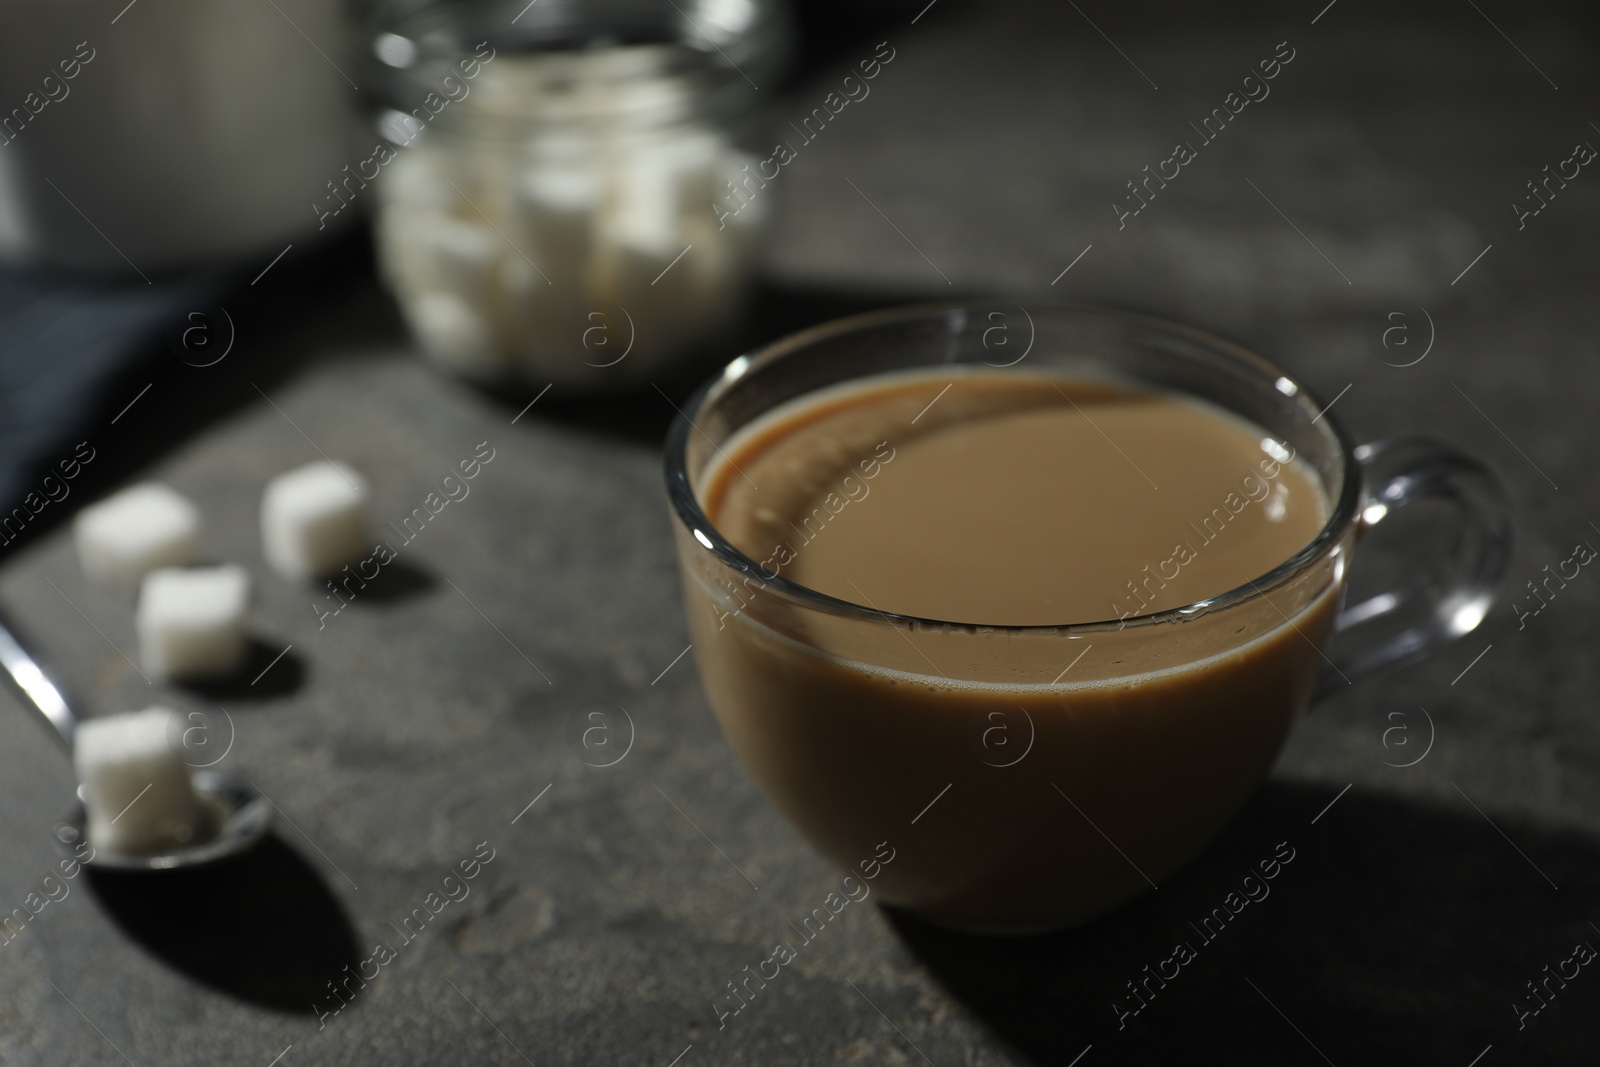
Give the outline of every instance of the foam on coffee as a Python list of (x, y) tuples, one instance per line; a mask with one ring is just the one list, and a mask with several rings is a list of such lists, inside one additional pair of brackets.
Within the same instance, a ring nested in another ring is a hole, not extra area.
[(965, 376), (890, 378), (814, 397), (761, 421), (723, 449), (729, 460), (709, 478), (704, 494), (709, 516), (735, 546), (790, 580), (847, 601), (923, 618), (1008, 626), (1084, 623), (1167, 610), (1221, 594), (1261, 576), (1309, 542), (1326, 520), (1325, 496), (1313, 472), (1291, 461), (1284, 445), (1237, 417), (1197, 400), (1078, 381), (978, 373)]

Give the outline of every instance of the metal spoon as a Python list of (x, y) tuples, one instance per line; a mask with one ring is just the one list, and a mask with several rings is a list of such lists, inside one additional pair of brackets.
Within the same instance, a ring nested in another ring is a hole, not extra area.
[[(190, 776), (203, 809), (210, 813), (210, 826), (192, 842), (176, 850), (153, 854), (123, 854), (96, 847), (87, 862), (102, 868), (126, 870), (158, 870), (198, 866), (230, 856), (255, 844), (271, 828), (273, 813), (272, 803), (249, 783), (235, 777), (209, 771), (196, 771)], [(45, 719), (68, 752), (72, 752), (78, 721), (59, 687), (20, 643), (6, 618), (0, 614), (0, 667), (23, 699)], [(76, 848), (87, 836), (87, 818), (79, 787), (79, 798), (55, 829), (55, 840), (62, 851), (79, 859)]]

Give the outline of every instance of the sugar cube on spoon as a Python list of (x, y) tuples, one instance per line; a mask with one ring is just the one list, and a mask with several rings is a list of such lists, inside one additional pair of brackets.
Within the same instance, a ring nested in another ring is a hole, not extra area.
[(180, 847), (206, 835), (210, 829), (191, 782), (189, 767), (180, 758), (173, 734), (181, 724), (169, 708), (155, 707), (83, 721), (77, 729), (73, 758), (88, 819), (88, 840), (97, 850), (126, 854), (150, 853)]

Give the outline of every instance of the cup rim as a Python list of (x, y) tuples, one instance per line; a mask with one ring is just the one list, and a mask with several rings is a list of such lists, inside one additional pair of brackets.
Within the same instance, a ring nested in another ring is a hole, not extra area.
[(761, 565), (734, 546), (716, 527), (702, 509), (688, 478), (687, 451), (690, 432), (700, 432), (693, 419), (735, 384), (772, 363), (797, 354), (822, 341), (873, 326), (945, 319), (957, 312), (972, 313), (1020, 306), (1015, 302), (977, 299), (915, 303), (858, 313), (808, 327), (739, 355), (701, 385), (673, 419), (665, 441), (664, 468), (668, 496), (676, 518), (694, 538), (696, 549), (711, 552), (719, 561), (756, 579), (765, 591), (774, 589), (799, 604), (835, 615), (867, 621), (906, 625), (914, 629), (951, 630), (1022, 636), (1097, 633), (1187, 621), (1259, 598), (1301, 574), (1338, 543), (1359, 511), (1362, 478), (1354, 444), (1342, 424), (1303, 382), (1246, 347), (1205, 330), (1152, 315), (1090, 305), (1047, 302), (1042, 313), (1057, 317), (1098, 318), (1182, 336), (1243, 364), (1270, 380), (1312, 421), (1325, 423), (1344, 461), (1341, 494), (1319, 532), (1297, 552), (1257, 578), (1222, 593), (1183, 606), (1118, 619), (1035, 625), (1007, 625), (943, 620), (883, 610), (823, 593), (778, 574), (769, 577)]

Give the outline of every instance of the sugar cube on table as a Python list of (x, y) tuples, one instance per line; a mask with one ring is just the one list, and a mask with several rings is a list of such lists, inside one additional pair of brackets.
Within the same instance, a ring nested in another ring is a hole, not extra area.
[(84, 509), (74, 521), (74, 540), (82, 569), (89, 578), (113, 585), (134, 589), (147, 571), (161, 566), (179, 566), (192, 562), (198, 553), (200, 522), (199, 510), (179, 493), (164, 484), (151, 482), (128, 487)]
[(147, 574), (142, 584), (135, 621), (143, 670), (152, 677), (183, 681), (225, 677), (237, 670), (244, 660), (248, 649), (247, 614), (250, 578), (243, 567), (236, 565), (184, 569), (158, 569)]
[(367, 480), (349, 465), (335, 461), (317, 461), (276, 476), (266, 486), (261, 503), (261, 530), (266, 561), (282, 576), (293, 581), (309, 581), (334, 575), (344, 566), (361, 560), (369, 548), (367, 514), (369, 491)]
[(74, 762), (88, 819), (88, 840), (97, 850), (125, 854), (146, 854), (180, 846), (205, 835), (204, 810), (194, 791), (188, 766), (181, 760), (176, 740), (181, 722), (169, 708), (153, 707), (144, 710), (91, 719), (79, 724), (74, 745)]

